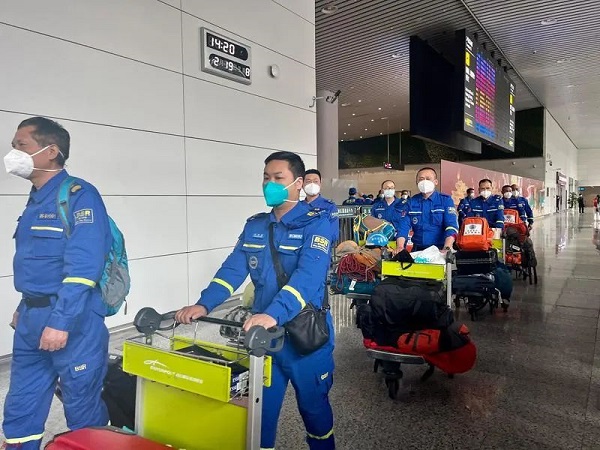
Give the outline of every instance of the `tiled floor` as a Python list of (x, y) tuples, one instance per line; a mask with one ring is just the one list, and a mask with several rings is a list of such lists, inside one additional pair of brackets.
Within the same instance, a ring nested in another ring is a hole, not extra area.
[[(334, 297), (331, 302), (336, 321), (336, 372), (331, 397), (335, 412), (337, 446), (341, 449), (529, 449), (600, 449), (600, 350), (598, 334), (600, 305), (600, 222), (595, 229), (592, 215), (569, 212), (547, 217), (538, 221), (532, 236), (538, 257), (540, 283), (534, 287), (517, 280), (510, 310), (507, 314), (484, 315), (480, 321), (471, 322), (463, 311), (458, 311), (458, 319), (466, 322), (478, 347), (478, 360), (475, 370), (451, 380), (437, 373), (425, 383), (418, 382), (424, 367), (407, 367), (398, 400), (389, 400), (381, 375), (372, 373), (372, 364), (362, 346), (360, 332), (353, 326), (354, 318), (344, 297)], [(302, 422), (295, 408), (294, 395), (290, 389), (282, 415), (277, 449), (304, 449)], [(55, 403), (48, 424), (48, 435), (65, 429), (61, 411)], [(5, 396), (9, 369), (3, 366), (0, 370), (0, 398)]]

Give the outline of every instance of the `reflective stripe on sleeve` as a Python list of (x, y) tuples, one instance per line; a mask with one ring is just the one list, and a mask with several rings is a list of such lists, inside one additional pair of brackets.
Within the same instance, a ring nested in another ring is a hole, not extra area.
[(253, 244), (245, 243), (244, 242), (243, 247), (248, 248), (252, 248), (261, 249), (265, 247), (265, 245)]
[(93, 281), (85, 278), (75, 277), (68, 277), (63, 280), (63, 283), (70, 283), (83, 284), (92, 288), (96, 286), (96, 282)]
[(306, 303), (299, 292), (294, 288), (288, 285), (284, 285), (286, 286), (283, 286), (282, 290), (285, 290), (291, 293), (298, 301), (303, 309), (306, 305)]
[(31, 226), (30, 230), (47, 231), (53, 231), (62, 233), (64, 231), (63, 228), (52, 227), (38, 226)]
[(459, 230), (457, 228), (450, 226), (448, 227), (446, 227), (445, 231), (453, 230), (454, 231), (458, 233)]
[(319, 440), (323, 440), (327, 439), (332, 436), (334, 431), (333, 428), (328, 432), (328, 433), (322, 436), (319, 436), (313, 435), (307, 432), (307, 436), (310, 438), (316, 439)]
[(32, 435), (18, 438), (6, 438), (5, 441), (8, 444), (20, 444), (37, 440), (41, 440), (43, 438), (44, 434), (45, 433), (41, 433), (41, 434)]
[(299, 247), (288, 246), (280, 245), (279, 248), (285, 250), (297, 250)]
[(211, 281), (216, 283), (224, 287), (229, 290), (230, 294), (233, 295), (234, 291), (234, 289), (232, 285), (223, 280), (219, 278), (213, 278)]

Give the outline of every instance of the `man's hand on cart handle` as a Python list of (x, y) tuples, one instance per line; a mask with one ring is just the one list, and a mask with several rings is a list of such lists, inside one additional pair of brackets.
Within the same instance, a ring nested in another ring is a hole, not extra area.
[(272, 317), (266, 314), (256, 314), (249, 318), (244, 324), (243, 328), (245, 332), (249, 332), (247, 331), (254, 326), (261, 326), (267, 330), (277, 326), (277, 321)]
[(175, 314), (175, 318), (176, 322), (183, 324), (189, 324), (193, 321), (201, 317), (207, 316), (208, 312), (204, 306), (198, 305), (191, 305), (193, 306), (188, 306), (181, 309)]

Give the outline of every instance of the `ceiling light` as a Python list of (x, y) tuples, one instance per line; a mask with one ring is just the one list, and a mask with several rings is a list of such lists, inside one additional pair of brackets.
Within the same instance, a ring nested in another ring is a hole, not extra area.
[(352, 116), (356, 116), (356, 114), (354, 113), (352, 113)]
[(363, 101), (359, 99), (358, 102), (361, 103)]
[(555, 19), (545, 19), (540, 22), (540, 24), (545, 26), (548, 25), (555, 25), (558, 21)]
[(362, 136), (358, 137), (361, 139), (364, 137)]
[(401, 53), (395, 53), (390, 56), (395, 59), (402, 57), (400, 56), (402, 56)]
[(383, 133), (381, 132), (378, 134), (383, 135)]
[(558, 64), (562, 64), (568, 61), (568, 59), (560, 59), (555, 62)]
[(351, 103), (347, 102), (349, 103), (342, 103), (341, 105), (342, 107), (346, 107), (351, 106)]
[(382, 117), (381, 120), (385, 120), (389, 118), (387, 117)]
[(342, 139), (341, 142), (344, 142), (344, 139)]
[(404, 131), (404, 128), (401, 128), (401, 131)]
[(348, 133), (345, 132), (342, 134), (346, 135)]
[(374, 122), (374, 119), (371, 119), (371, 122)]
[(351, 126), (350, 122), (349, 124), (348, 122), (348, 126)]
[(381, 107), (377, 109), (380, 111), (383, 109)]
[(330, 15), (335, 13), (338, 11), (338, 7), (335, 4), (331, 3), (322, 8), (321, 12), (324, 14)]
[(368, 131), (367, 127), (366, 129), (365, 127), (365, 131)]

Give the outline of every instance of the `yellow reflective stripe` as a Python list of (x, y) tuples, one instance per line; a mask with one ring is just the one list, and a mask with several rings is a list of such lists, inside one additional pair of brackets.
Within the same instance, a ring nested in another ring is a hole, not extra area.
[(311, 438), (319, 440), (323, 440), (327, 439), (332, 436), (334, 431), (333, 428), (328, 432), (328, 433), (322, 436), (319, 436), (313, 435), (307, 432), (307, 436)]
[(449, 227), (446, 228), (445, 231), (452, 230), (456, 231), (457, 233), (459, 230), (457, 228), (449, 226)]
[(61, 232), (65, 231), (61, 228), (54, 227), (36, 226), (31, 226), (30, 230), (50, 231)]
[(280, 249), (289, 250), (296, 250), (300, 247), (286, 246), (280, 245), (279, 247)]
[(244, 242), (243, 247), (250, 248), (256, 248), (261, 249), (265, 247), (265, 245), (253, 244), (245, 243)]
[(217, 278), (213, 278), (212, 282), (214, 282), (224, 287), (229, 290), (231, 295), (233, 295), (234, 291), (234, 289), (232, 285), (221, 279)]
[(294, 288), (288, 285), (284, 285), (282, 289), (287, 291), (294, 295), (294, 296), (298, 301), (303, 309), (306, 305), (306, 303), (299, 292)]
[(85, 278), (75, 277), (68, 277), (63, 280), (63, 283), (72, 283), (83, 284), (93, 288), (94, 287), (96, 286), (96, 282), (93, 281)]
[(42, 439), (44, 435), (44, 433), (33, 435), (17, 438), (6, 438), (5, 441), (8, 444), (19, 444)]

